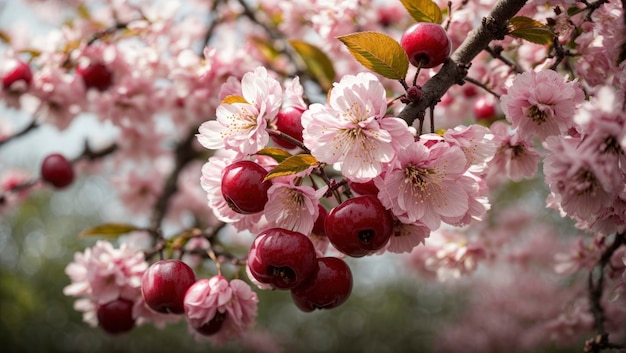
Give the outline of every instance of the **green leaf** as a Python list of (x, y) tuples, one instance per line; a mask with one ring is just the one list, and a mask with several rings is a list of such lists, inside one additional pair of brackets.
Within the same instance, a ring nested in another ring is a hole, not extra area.
[(259, 52), (267, 61), (272, 62), (277, 59), (280, 53), (271, 43), (264, 39), (259, 37), (253, 37), (249, 39), (253, 45), (259, 50)]
[(324, 52), (317, 47), (303, 41), (295, 40), (290, 40), (289, 42), (304, 62), (309, 72), (319, 83), (324, 90), (329, 90), (332, 86), (336, 73), (332, 62)]
[(139, 228), (133, 225), (120, 223), (107, 223), (87, 229), (83, 231), (79, 234), (79, 237), (98, 236), (103, 236), (107, 237), (116, 238), (124, 234), (134, 231), (139, 230)]
[(292, 156), (292, 154), (285, 150), (280, 148), (270, 147), (268, 147), (261, 150), (256, 153), (258, 155), (263, 155), (271, 157), (279, 163), (283, 162), (286, 159)]
[(538, 44), (542, 44), (544, 45), (551, 44), (554, 36), (554, 33), (545, 25), (531, 18), (523, 16), (517, 16), (510, 19), (508, 27), (510, 35)]
[(300, 154), (298, 155), (292, 156), (279, 163), (273, 170), (268, 173), (264, 180), (269, 180), (278, 177), (286, 176), (295, 174), (306, 170), (311, 167), (316, 166), (318, 163), (317, 159), (311, 155), (307, 154)]
[(430, 0), (400, 0), (410, 15), (418, 22), (428, 22), (440, 24), (443, 22), (442, 12), (438, 5), (434, 1)]
[(357, 61), (370, 70), (390, 79), (399, 80), (405, 78), (408, 71), (409, 61), (405, 51), (398, 42), (391, 37), (385, 34), (377, 32), (360, 32), (338, 37), (338, 39), (344, 43), (350, 52)]

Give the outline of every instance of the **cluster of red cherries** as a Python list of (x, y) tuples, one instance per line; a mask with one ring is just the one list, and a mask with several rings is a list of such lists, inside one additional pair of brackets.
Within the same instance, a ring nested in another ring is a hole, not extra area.
[[(308, 312), (318, 309), (332, 309), (344, 303), (351, 294), (353, 283), (352, 273), (346, 262), (338, 257), (323, 256), (319, 257), (311, 240), (307, 235), (282, 228), (270, 228), (258, 234), (250, 248), (247, 259), (249, 275), (263, 287), (290, 291), (295, 305), (303, 311)], [(340, 252), (350, 257), (361, 257), (375, 253), (386, 245), (393, 233), (393, 218), (376, 197), (377, 191), (373, 184), (349, 184), (360, 196), (349, 198), (328, 212), (322, 205), (312, 233), (318, 236), (326, 236), (331, 244)], [(147, 306), (160, 313), (184, 314), (184, 295), (196, 280), (193, 270), (181, 260), (161, 260), (151, 265), (144, 275), (142, 281), (142, 294)], [(242, 214), (252, 214), (262, 212), (268, 200), (267, 192), (272, 182), (265, 180), (267, 170), (253, 161), (245, 160), (228, 165), (223, 172), (221, 190), (226, 201), (233, 210)], [(411, 63), (419, 68), (430, 68), (440, 65), (448, 59), (451, 49), (450, 41), (444, 28), (435, 23), (417, 23), (406, 30), (400, 41)], [(127, 326), (132, 327), (132, 303), (116, 302), (98, 308), (99, 324), (108, 332), (115, 333)], [(42, 162), (41, 178), (59, 189), (68, 185), (75, 179), (71, 163), (59, 154), (51, 154)], [(278, 114), (278, 130), (302, 142), (301, 110), (287, 109)], [(101, 65), (77, 69), (77, 73), (82, 76), (87, 86), (102, 90), (106, 89), (110, 83), (111, 77)], [(219, 331), (223, 319), (208, 321), (204, 326), (195, 328), (200, 334), (211, 335)], [(406, 93), (412, 100), (419, 99), (421, 87), (414, 86)], [(277, 138), (276, 144), (287, 148), (295, 147), (289, 142)], [(20, 75), (3, 78), (3, 86), (7, 86)], [(23, 74), (28, 66), (19, 66)], [(25, 78), (30, 83), (30, 76)]]

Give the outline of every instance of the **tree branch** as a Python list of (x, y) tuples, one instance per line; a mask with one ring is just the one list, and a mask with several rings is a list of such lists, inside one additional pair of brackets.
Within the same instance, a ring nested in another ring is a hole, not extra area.
[(462, 84), (473, 59), (494, 40), (501, 39), (508, 33), (507, 26), (508, 22), (525, 4), (527, 0), (499, 0), (489, 15), (483, 18), (481, 24), (472, 30), (465, 40), (442, 67), (439, 72), (423, 85), (423, 95), (419, 100), (409, 103), (398, 116), (406, 121), (408, 125), (412, 125), (415, 120), (424, 113), (428, 107), (436, 105), (448, 89), (455, 84)]

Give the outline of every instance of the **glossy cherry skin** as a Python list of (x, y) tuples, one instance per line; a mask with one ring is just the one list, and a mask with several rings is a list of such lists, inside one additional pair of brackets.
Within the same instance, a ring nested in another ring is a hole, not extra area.
[(184, 314), (184, 297), (188, 289), (196, 280), (195, 273), (187, 264), (180, 260), (170, 259), (165, 260), (161, 260), (153, 264), (144, 272), (141, 283), (141, 289), (142, 295), (146, 303), (151, 309), (161, 313)]
[(271, 185), (271, 181), (263, 181), (268, 172), (261, 166), (254, 162), (245, 160), (235, 162), (224, 169), (222, 176), (221, 192), (224, 198), (232, 209), (236, 212), (244, 214), (251, 214), (259, 212), (263, 210), (268, 199), (267, 192)]
[[(15, 59), (10, 62), (11, 67), (7, 70), (2, 78), (2, 86), (3, 90), (7, 91), (11, 91), (15, 90), (20, 91), (25, 89), (29, 87), (32, 81), (33, 76), (32, 71), (29, 65), (19, 59)], [(21, 81), (23, 86), (18, 89), (11, 87)]]
[(198, 328), (194, 328), (197, 332), (205, 336), (211, 336), (215, 334), (220, 331), (227, 316), (228, 312), (221, 313), (218, 311), (216, 311), (215, 317), (214, 317), (206, 323)]
[(482, 97), (477, 99), (475, 103), (473, 108), (475, 119), (478, 121), (489, 121), (495, 118), (496, 114), (496, 108), (494, 103), (489, 101), (486, 97)]
[(341, 252), (349, 256), (356, 257), (361, 257), (372, 253), (380, 249), (388, 242), (393, 230), (393, 221), (390, 214), (375, 196), (367, 195), (349, 199), (331, 210), (326, 220), (326, 234), (333, 246)]
[(85, 66), (78, 66), (76, 69), (76, 74), (81, 77), (87, 89), (94, 88), (100, 91), (105, 91), (112, 85), (113, 81), (113, 74), (105, 64), (99, 63), (91, 63)]
[(68, 186), (73, 182), (75, 177), (72, 164), (62, 155), (58, 153), (54, 153), (45, 157), (41, 165), (41, 178), (52, 185), (57, 188), (64, 188)]
[(96, 313), (99, 325), (104, 331), (110, 334), (118, 334), (130, 331), (135, 325), (135, 321), (132, 314), (134, 303), (131, 301), (123, 298), (119, 298), (108, 303), (99, 306)]
[(299, 309), (305, 312), (310, 312), (316, 309), (332, 309), (342, 304), (347, 300), (351, 293), (353, 284), (352, 274), (350, 268), (343, 260), (333, 257), (323, 257), (317, 259), (318, 265), (318, 270), (308, 281), (297, 287), (291, 290), (291, 295), (294, 302)]
[(255, 239), (248, 253), (248, 265), (250, 274), (259, 282), (270, 285), (277, 289), (290, 289), (298, 286), (308, 279), (317, 269), (316, 252), (313, 244), (308, 237), (300, 233), (280, 228), (271, 228), (260, 233)]
[(348, 184), (351, 189), (356, 193), (360, 195), (368, 195), (377, 196), (379, 192), (379, 190), (376, 186), (373, 180), (370, 180), (370, 181), (362, 183), (355, 182), (351, 181), (348, 181)]
[(328, 214), (328, 212), (325, 207), (320, 204), (318, 204), (318, 208), (319, 212), (312, 231), (312, 234), (319, 236), (326, 236), (325, 229), (326, 218)]
[(445, 30), (441, 25), (434, 23), (422, 22), (418, 22), (407, 29), (403, 34), (401, 38), (400, 43), (407, 55), (411, 64), (417, 67), (426, 68), (431, 68), (439, 65), (445, 62), (449, 57), (451, 50), (451, 42)]
[[(301, 117), (304, 111), (295, 107), (286, 107), (277, 114), (276, 122), (276, 128), (283, 133), (288, 135), (301, 142), (303, 142), (303, 127), (301, 121)], [(297, 146), (279, 137), (272, 135), (272, 139), (278, 146), (289, 149), (297, 148)]]

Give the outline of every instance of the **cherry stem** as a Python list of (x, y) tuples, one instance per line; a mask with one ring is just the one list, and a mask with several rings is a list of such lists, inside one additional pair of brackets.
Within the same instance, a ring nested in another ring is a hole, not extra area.
[(221, 268), (221, 264), (217, 257), (217, 256), (214, 250), (213, 249), (212, 245), (209, 245), (209, 247), (207, 251), (207, 253), (209, 257), (215, 264), (217, 270), (217, 274), (220, 275), (222, 274)]

